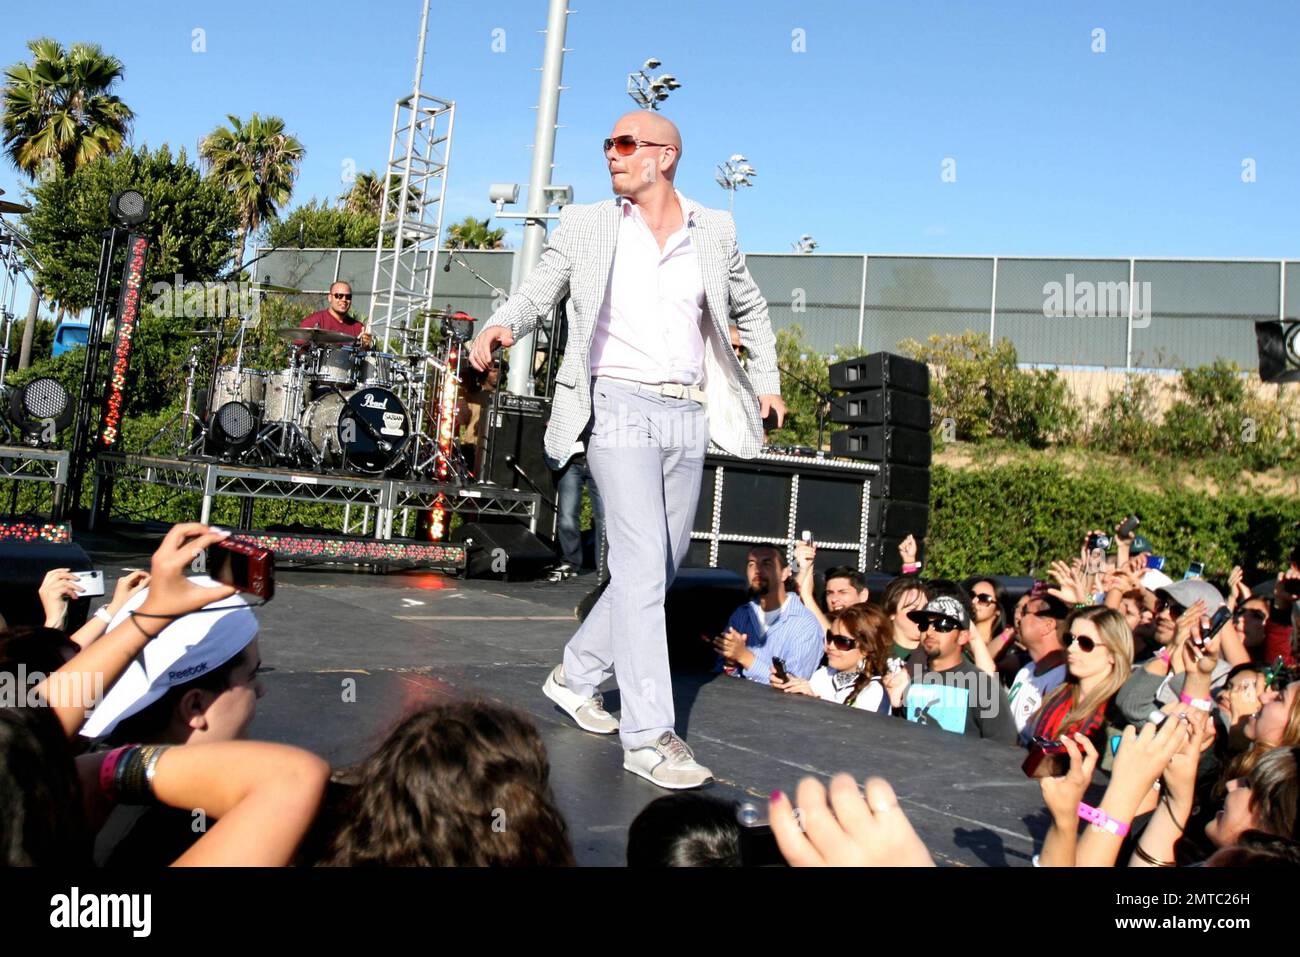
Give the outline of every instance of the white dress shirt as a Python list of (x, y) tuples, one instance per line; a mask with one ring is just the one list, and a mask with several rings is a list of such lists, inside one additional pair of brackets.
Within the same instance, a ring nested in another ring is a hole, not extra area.
[[(682, 226), (667, 239), (662, 250), (636, 204), (624, 199), (608, 292), (599, 312), (590, 352), (591, 375), (606, 376), (654, 384), (673, 383), (697, 387), (704, 377), (704, 341), (701, 323), (705, 306), (705, 291), (687, 217)], [(686, 207), (679, 193), (678, 200), (685, 213)]]

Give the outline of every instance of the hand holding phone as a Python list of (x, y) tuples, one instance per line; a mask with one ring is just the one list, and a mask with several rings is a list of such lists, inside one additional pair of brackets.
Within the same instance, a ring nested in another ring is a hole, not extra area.
[(789, 679), (784, 660), (778, 656), (773, 656), (772, 661), (773, 668), (775, 669), (776, 676), (780, 681), (785, 682)]

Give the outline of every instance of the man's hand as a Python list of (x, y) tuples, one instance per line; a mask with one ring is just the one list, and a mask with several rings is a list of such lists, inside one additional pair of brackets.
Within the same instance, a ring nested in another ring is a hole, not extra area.
[(1087, 603), (1092, 604), (1092, 596), (1088, 591), (1084, 575), (1062, 561), (1053, 561), (1050, 567), (1050, 576), (1057, 581), (1059, 587), (1048, 589), (1048, 594), (1059, 599), (1067, 605)]
[(491, 364), (493, 350), (499, 345), (503, 347), (511, 347), (514, 343), (514, 336), (508, 326), (490, 326), (483, 329), (475, 339), (470, 354), (470, 363), (476, 370), (481, 372), (487, 370)]
[(736, 662), (743, 667), (749, 667), (755, 659), (754, 655), (747, 647), (747, 636), (738, 632), (733, 628), (729, 627), (725, 633), (714, 638), (712, 642), (715, 651), (725, 659)]
[(364, 350), (368, 350), (372, 348), (375, 340), (372, 334), (367, 331), (363, 331), (357, 338), (357, 342), (360, 348)]
[(765, 420), (774, 410), (777, 416), (776, 429), (782, 427), (786, 414), (786, 407), (780, 395), (766, 394), (759, 396), (760, 408), (760, 419)]
[(825, 787), (815, 778), (807, 777), (800, 782), (796, 794), (804, 827), (802, 831), (786, 796), (775, 791), (770, 804), (771, 827), (783, 856), (793, 866), (934, 866), (933, 859), (903, 812), (890, 785), (882, 778), (871, 778), (866, 781), (865, 798), (850, 775), (838, 774), (831, 781), (829, 801)]
[(816, 550), (815, 545), (809, 542), (800, 542), (795, 545), (795, 557), (799, 564), (799, 574), (795, 580), (795, 584), (806, 605), (811, 598)]

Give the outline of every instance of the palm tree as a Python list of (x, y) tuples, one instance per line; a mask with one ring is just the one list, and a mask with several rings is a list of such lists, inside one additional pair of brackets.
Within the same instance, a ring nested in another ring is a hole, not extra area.
[(54, 39), (42, 38), (27, 42), (33, 62), (15, 64), (6, 70), (3, 91), (3, 115), (0, 121), (5, 152), (20, 170), (34, 181), (49, 160), (67, 175), (100, 157), (113, 154), (123, 147), (134, 113), (110, 89), (124, 74), (123, 63), (94, 44), (76, 43), (67, 51)]
[[(340, 202), (344, 209), (353, 212), (373, 215), (379, 218), (381, 206), (387, 196), (388, 214), (391, 219), (396, 219), (396, 198), (401, 192), (401, 177), (396, 174), (389, 174), (387, 191), (380, 176), (375, 170), (357, 174), (350, 190), (339, 197)], [(417, 187), (411, 187), (407, 205), (407, 215), (413, 215), (418, 211), (422, 193)]]
[(488, 220), (480, 220), (468, 215), (462, 222), (450, 227), (448, 233), (449, 245), (454, 248), (467, 249), (501, 249), (504, 245), (505, 229), (488, 229)]
[(283, 119), (273, 116), (262, 117), (254, 112), (247, 123), (233, 115), (227, 115), (231, 127), (219, 126), (200, 143), (200, 154), (208, 166), (208, 175), (232, 193), (240, 210), (241, 224), (234, 256), (236, 268), (242, 263), (247, 237), (264, 221), (278, 218), (280, 208), (288, 203), (306, 149), (298, 140), (285, 132)]

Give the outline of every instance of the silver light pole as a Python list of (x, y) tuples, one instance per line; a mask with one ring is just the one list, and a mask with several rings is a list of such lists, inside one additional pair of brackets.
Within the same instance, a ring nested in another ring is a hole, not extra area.
[[(512, 290), (517, 290), (527, 278), (539, 260), (546, 240), (546, 218), (553, 161), (564, 53), (564, 42), (568, 16), (567, 0), (550, 0), (534, 143), (524, 235), (517, 281)], [(510, 366), (507, 383), (509, 392), (517, 394), (533, 395), (533, 369), (536, 332), (517, 338), (509, 353)]]
[(752, 178), (757, 175), (757, 171), (742, 154), (733, 154), (726, 162), (717, 166), (717, 174), (714, 179), (722, 188), (728, 192), (729, 200), (729, 211), (734, 214), (734, 201), (736, 190), (741, 187), (750, 187), (754, 185)]

